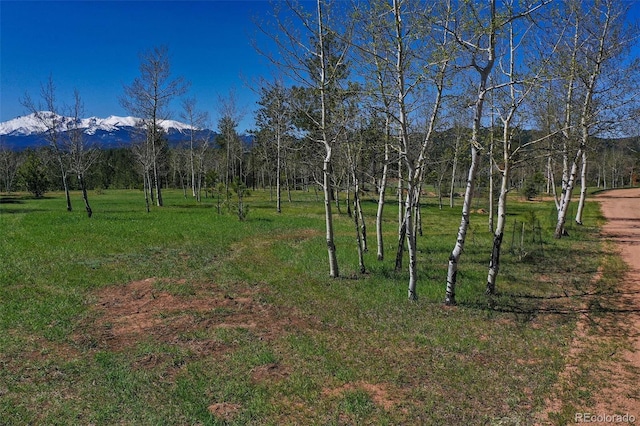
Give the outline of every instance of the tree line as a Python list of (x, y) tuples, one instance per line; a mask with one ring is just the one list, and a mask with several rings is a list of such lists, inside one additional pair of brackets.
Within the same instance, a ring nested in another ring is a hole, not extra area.
[[(53, 80), (43, 85), (40, 104), (25, 96), (23, 103), (47, 128), (48, 149), (18, 153), (2, 150), (3, 187), (9, 192), (18, 182), (35, 194), (28, 181), (54, 182), (69, 194), (69, 173), (82, 193), (90, 217), (86, 188), (137, 187), (143, 191), (147, 213), (153, 204), (162, 207), (162, 188), (181, 187), (186, 197), (216, 196), (228, 201), (235, 194), (240, 202), (246, 188), (270, 188), (277, 213), (283, 212), (282, 196), (291, 199), (294, 190), (316, 191), (324, 206), (329, 276), (340, 277), (333, 225), (334, 210), (345, 209), (353, 218), (361, 272), (366, 272), (363, 252), (368, 251), (367, 220), (360, 205), (363, 194), (373, 195), (378, 204), (375, 220), (377, 260), (387, 257), (382, 237), (384, 212), (389, 196), (397, 199), (397, 245), (394, 249), (397, 270), (403, 268), (405, 252), (409, 271), (408, 298), (417, 299), (417, 241), (421, 233), (421, 199), (430, 187), (442, 205), (453, 207), (456, 195), (462, 200), (461, 218), (449, 258), (445, 303), (455, 304), (458, 264), (463, 253), (473, 199), (486, 198), (493, 241), (487, 276), (486, 294), (495, 294), (510, 191), (521, 190), (530, 198), (544, 192), (555, 201), (557, 216), (554, 237), (565, 237), (567, 219), (581, 224), (588, 185), (608, 188), (636, 184), (639, 146), (635, 125), (639, 116), (638, 58), (631, 54), (639, 29), (627, 18), (628, 3), (610, 0), (550, 2), (546, 0), (518, 2), (512, 0), (423, 2), (401, 0), (358, 2), (297, 2), (292, 0), (274, 3), (273, 15), (257, 26), (272, 42), (256, 48), (273, 62), (277, 78), (256, 83), (259, 99), (254, 115), (256, 125), (248, 144), (236, 131), (244, 113), (233, 93), (218, 100), (217, 136), (203, 137), (194, 131), (181, 145), (170, 147), (159, 123), (170, 116), (169, 102), (188, 93), (187, 81), (171, 75), (167, 47), (157, 47), (140, 55), (140, 76), (122, 90), (121, 105), (140, 119), (132, 147), (99, 152), (85, 145), (75, 126), (83, 105), (76, 92), (69, 123), (58, 123)], [(183, 99), (180, 118), (194, 129), (203, 128), (209, 119), (193, 97)], [(578, 198), (575, 218), (568, 218), (569, 205)], [(72, 208), (67, 194), (67, 210)]]

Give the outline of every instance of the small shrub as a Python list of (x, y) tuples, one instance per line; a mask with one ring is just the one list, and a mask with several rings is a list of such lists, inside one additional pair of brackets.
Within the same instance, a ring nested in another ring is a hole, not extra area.
[(46, 172), (45, 165), (38, 155), (33, 151), (29, 151), (26, 160), (19, 169), (18, 173), (20, 181), (26, 188), (28, 192), (32, 193), (37, 198), (42, 198), (49, 186), (49, 181)]
[(530, 201), (536, 198), (540, 193), (540, 187), (544, 184), (545, 180), (544, 175), (540, 172), (536, 172), (534, 175), (529, 177), (525, 180), (523, 188), (523, 192), (526, 198)]

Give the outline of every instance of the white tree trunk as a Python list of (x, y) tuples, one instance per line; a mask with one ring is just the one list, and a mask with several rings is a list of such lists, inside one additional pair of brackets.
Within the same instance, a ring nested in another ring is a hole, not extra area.
[(276, 129), (277, 158), (276, 159), (276, 209), (277, 213), (281, 213), (281, 138), (279, 126)]
[(385, 160), (383, 167), (379, 188), (378, 187), (379, 195), (376, 216), (376, 228), (377, 250), (377, 259), (381, 262), (384, 258), (384, 250), (383, 229), (382, 225), (383, 221), (383, 215), (387, 182), (389, 154), (389, 143), (388, 138), (385, 141), (385, 152), (384, 156)]
[(324, 194), (325, 214), (326, 236), (326, 241), (328, 253), (329, 265), (329, 276), (336, 279), (339, 275), (338, 264), (336, 254), (336, 249), (334, 241), (334, 234), (332, 216), (332, 204), (331, 206), (332, 189), (330, 172), (331, 154), (332, 156), (331, 148), (327, 145), (325, 159), (323, 165), (323, 186)]
[(445, 304), (452, 305), (456, 304), (455, 295), (455, 291), (457, 280), (458, 263), (462, 253), (466, 239), (466, 235), (470, 224), (470, 212), (474, 189), (475, 179), (479, 161), (479, 154), (478, 149), (474, 143), (472, 143), (471, 154), (471, 164), (469, 169), (462, 210), (461, 222), (458, 230), (456, 243), (449, 258), (448, 266), (446, 291), (445, 300)]
[(493, 161), (494, 163), (493, 154), (494, 143), (493, 130), (494, 126), (492, 117), (490, 141), (488, 159), (488, 178), (489, 182), (488, 197), (488, 208), (489, 212), (488, 225), (489, 232), (494, 233), (494, 198), (493, 194), (494, 190), (494, 184)]
[[(556, 238), (560, 238), (566, 233), (564, 228), (570, 200), (577, 173), (578, 161), (582, 160), (583, 186), (581, 193), (581, 198), (586, 196), (586, 175), (587, 161), (586, 150), (589, 137), (589, 131), (593, 124), (591, 112), (593, 98), (596, 88), (596, 83), (600, 74), (601, 68), (606, 56), (606, 44), (609, 33), (612, 16), (609, 14), (604, 14), (605, 18), (598, 41), (598, 49), (593, 60), (593, 68), (587, 70), (587, 78), (580, 79), (586, 82), (583, 101), (580, 112), (579, 127), (581, 131), (579, 139), (580, 145), (571, 165), (571, 170), (567, 186), (567, 190), (563, 197), (560, 210), (558, 214), (558, 220), (554, 236)], [(580, 22), (578, 17), (576, 20), (576, 34), (574, 38), (574, 52), (581, 47), (578, 40), (578, 29)], [(575, 72), (576, 63), (572, 63), (572, 71)], [(580, 210), (580, 221), (582, 214)]]
[(359, 182), (356, 173), (356, 167), (352, 163), (352, 178), (354, 183), (353, 214), (356, 236), (356, 240), (358, 255), (358, 264), (360, 273), (364, 274), (366, 271), (364, 260), (364, 254), (365, 250), (363, 242), (363, 238), (361, 225), (362, 215), (361, 213), (358, 190), (359, 192)]
[(587, 156), (586, 150), (582, 152), (581, 178), (581, 188), (579, 201), (577, 210), (575, 220), (578, 225), (582, 225), (582, 218), (585, 204), (587, 189)]
[(409, 259), (409, 275), (408, 296), (409, 300), (417, 300), (418, 296), (416, 290), (418, 274), (417, 273), (417, 256), (415, 220), (416, 200), (415, 188), (409, 188), (407, 195), (406, 218), (405, 216), (407, 242)]
[(451, 177), (450, 188), (449, 200), (450, 208), (454, 208), (454, 201), (455, 181), (457, 169), (458, 157), (458, 153), (460, 142), (460, 137), (459, 134), (456, 138), (454, 154)]
[(317, 0), (318, 36), (318, 57), (320, 64), (320, 78), (319, 85), (321, 109), (320, 128), (325, 149), (325, 156), (323, 164), (323, 183), (325, 210), (326, 240), (328, 253), (329, 265), (329, 273), (330, 277), (335, 278), (339, 277), (339, 272), (335, 244), (333, 222), (331, 203), (332, 192), (331, 173), (332, 147), (327, 132), (327, 107), (326, 96), (327, 74), (327, 66), (325, 54), (324, 39), (325, 31), (321, 0)]
[(565, 228), (566, 218), (573, 191), (575, 179), (577, 174), (577, 164), (578, 158), (580, 158), (582, 154), (582, 145), (572, 163), (567, 182), (566, 188), (562, 195), (560, 202), (560, 209), (558, 210), (557, 225), (554, 234), (554, 238), (558, 239), (567, 234)]
[(501, 245), (503, 240), (506, 223), (506, 205), (508, 190), (508, 184), (510, 173), (510, 160), (508, 160), (502, 173), (500, 193), (498, 199), (497, 221), (494, 233), (493, 244), (487, 280), (486, 294), (495, 294), (496, 280), (499, 272), (500, 264)]
[[(512, 157), (510, 135), (510, 126), (512, 118), (518, 105), (515, 101), (515, 89), (511, 87), (512, 109), (503, 121), (503, 166), (500, 190), (498, 199), (497, 220), (495, 231), (493, 231), (494, 236), (487, 280), (486, 293), (491, 296), (495, 293), (496, 281), (499, 271), (501, 250), (506, 222), (507, 198), (509, 187)], [(513, 79), (513, 61), (511, 67), (511, 76)]]
[(471, 141), (471, 164), (469, 168), (462, 210), (462, 215), (455, 245), (449, 258), (445, 299), (445, 304), (452, 305), (456, 304), (455, 293), (458, 264), (463, 251), (470, 222), (470, 212), (479, 160), (480, 148), (479, 135), (484, 103), (487, 91), (487, 81), (495, 61), (495, 41), (497, 29), (495, 25), (496, 13), (496, 1), (492, 0), (490, 13), (491, 27), (488, 37), (487, 62), (484, 67), (475, 66), (479, 76), (478, 93), (474, 108), (474, 114)]

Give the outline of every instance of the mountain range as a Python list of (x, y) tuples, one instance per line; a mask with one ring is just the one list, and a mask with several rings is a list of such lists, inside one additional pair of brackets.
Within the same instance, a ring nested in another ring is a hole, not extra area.
[[(91, 117), (79, 120), (76, 127), (83, 130), (85, 143), (105, 149), (129, 146), (134, 141), (140, 139), (140, 132), (135, 125), (142, 120), (135, 117), (110, 116), (106, 118)], [(48, 145), (46, 137), (47, 126), (37, 117), (36, 112), (0, 123), (0, 146), (13, 150), (23, 150), (27, 148), (36, 148)], [(190, 139), (192, 126), (173, 120), (160, 120), (159, 125), (165, 132), (170, 145), (174, 146)], [(75, 127), (73, 117), (57, 116), (53, 117), (59, 124), (57, 130), (63, 134)], [(217, 134), (211, 130), (194, 128), (194, 138), (199, 139), (208, 138), (213, 141)], [(45, 111), (37, 114), (51, 116), (50, 112)]]

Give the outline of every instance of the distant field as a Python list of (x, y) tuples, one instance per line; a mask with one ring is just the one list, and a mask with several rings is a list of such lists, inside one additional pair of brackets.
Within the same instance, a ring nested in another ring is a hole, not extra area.
[[(398, 209), (392, 201), (386, 208), (386, 260), (377, 262), (375, 248), (375, 201), (365, 197), (369, 244), (364, 275), (359, 274), (353, 224), (342, 204), (342, 213), (336, 212), (337, 247), (342, 279), (329, 279), (324, 238), (323, 206), (312, 193), (295, 192), (278, 215), (268, 192), (257, 191), (248, 196), (249, 216), (241, 223), (231, 210), (218, 215), (214, 200), (206, 199), (200, 204), (176, 191), (165, 191), (165, 207), (146, 212), (141, 191), (107, 191), (89, 194), (95, 217), (86, 218), (79, 194), (73, 194), (75, 211), (66, 213), (62, 194), (54, 193), (39, 201), (22, 195), (2, 196), (0, 215), (0, 424), (275, 424), (424, 424), (429, 425), (530, 424), (552, 394), (569, 406), (587, 403), (597, 387), (585, 373), (575, 387), (558, 389), (555, 384), (563, 368), (579, 310), (584, 309), (584, 294), (609, 293), (624, 268), (606, 255), (598, 238), (599, 213), (596, 203), (588, 203), (584, 227), (569, 227), (570, 239), (552, 240), (554, 204), (512, 200), (496, 297), (489, 302), (484, 293), (491, 239), (485, 213), (473, 213), (470, 233), (460, 267), (456, 308), (443, 306), (446, 264), (460, 219), (459, 207), (439, 209), (432, 198), (422, 208), (424, 236), (419, 238), (419, 301), (407, 302), (407, 274), (393, 272)], [(574, 414), (569, 408), (550, 416), (562, 425)], [(593, 280), (599, 268), (608, 268), (604, 278)], [(603, 356), (597, 347), (593, 357)]]

